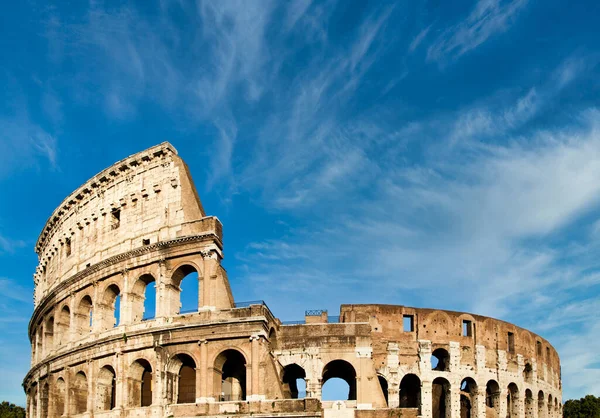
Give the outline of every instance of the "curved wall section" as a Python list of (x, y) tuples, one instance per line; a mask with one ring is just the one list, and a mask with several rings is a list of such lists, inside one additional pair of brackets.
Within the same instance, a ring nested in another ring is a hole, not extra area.
[[(28, 417), (129, 418), (212, 416), (233, 416), (355, 418), (423, 417), (427, 418), (518, 417), (558, 418), (561, 414), (560, 360), (554, 348), (543, 338), (508, 322), (466, 313), (385, 305), (342, 305), (339, 317), (328, 317), (327, 311), (307, 311), (304, 321), (282, 324), (262, 301), (235, 303), (222, 261), (222, 227), (217, 218), (205, 215), (186, 166), (169, 143), (164, 143), (120, 161), (91, 179), (64, 200), (48, 221), (35, 247), (41, 261), (35, 275), (35, 307), (29, 326), (32, 354), (31, 368), (24, 380)], [(194, 304), (183, 308), (184, 293)], [(328, 392), (334, 383), (346, 389)]]

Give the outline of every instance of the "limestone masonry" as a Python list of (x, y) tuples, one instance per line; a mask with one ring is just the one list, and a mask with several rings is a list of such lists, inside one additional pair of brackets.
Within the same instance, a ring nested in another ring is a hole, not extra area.
[[(561, 417), (560, 361), (555, 349), (543, 338), (507, 322), (466, 313), (386, 305), (342, 305), (338, 317), (328, 317), (326, 311), (306, 311), (305, 320), (290, 324), (278, 320), (263, 301), (235, 303), (223, 266), (222, 225), (216, 217), (206, 215), (185, 164), (170, 144), (163, 143), (122, 160), (95, 176), (67, 197), (49, 218), (35, 246), (40, 261), (35, 273), (35, 309), (28, 327), (32, 350), (31, 368), (24, 380), (28, 417), (182, 417), (205, 416), (365, 418), (416, 417)], [(331, 378), (342, 378), (349, 386), (345, 401), (321, 401), (322, 386)], [(197, 307), (191, 312), (181, 312), (181, 281), (198, 280)]]

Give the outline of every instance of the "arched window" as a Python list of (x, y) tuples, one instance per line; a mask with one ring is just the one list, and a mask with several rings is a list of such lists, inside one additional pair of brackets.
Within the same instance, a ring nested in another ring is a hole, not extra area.
[(545, 397), (543, 391), (540, 390), (538, 393), (538, 416), (539, 418), (543, 418), (544, 416), (544, 410), (545, 412), (544, 405)]
[(54, 318), (52, 315), (46, 322), (44, 328), (44, 337), (45, 353), (48, 354), (53, 350), (54, 346)]
[(507, 402), (507, 417), (514, 418), (519, 417), (519, 404), (520, 400), (519, 395), (519, 389), (515, 383), (511, 383), (508, 385)]
[(431, 362), (432, 370), (441, 371), (448, 371), (449, 367), (450, 357), (448, 351), (442, 348), (437, 348), (439, 349), (434, 350), (431, 357)]
[(471, 378), (469, 377), (464, 379), (461, 383), (461, 418), (469, 418), (478, 416), (477, 409), (476, 395), (478, 390), (476, 382)]
[(200, 296), (199, 295), (199, 275), (196, 269), (189, 265), (183, 265), (176, 269), (172, 276), (172, 284), (180, 288), (178, 298), (180, 302), (180, 308), (173, 314), (181, 314), (194, 312), (198, 312)]
[(501, 395), (499, 384), (494, 380), (489, 380), (486, 385), (486, 407), (492, 409), (496, 412), (496, 416), (500, 417), (500, 393)]
[(178, 354), (171, 358), (168, 369), (169, 369), (170, 373), (169, 379), (175, 387), (176, 403), (180, 404), (185, 403), (195, 403), (196, 397), (196, 365), (194, 359), (190, 356), (186, 354)]
[(378, 379), (381, 390), (384, 397), (386, 408), (389, 404), (388, 399), (388, 383), (385, 377), (381, 375), (378, 375)]
[(73, 413), (78, 414), (83, 413), (87, 411), (88, 387), (87, 378), (84, 372), (80, 370), (74, 377), (71, 385), (72, 387), (71, 392), (71, 401), (73, 405)]
[(434, 379), (432, 386), (432, 404), (433, 418), (450, 418), (452, 409), (450, 391), (450, 384), (448, 380), (440, 377)]
[(215, 379), (215, 386), (217, 389), (216, 398), (222, 401), (237, 401), (246, 399), (246, 361), (244, 357), (239, 351), (232, 349), (228, 349), (218, 355), (215, 361), (214, 369), (216, 374)]
[(93, 306), (91, 297), (89, 295), (85, 295), (81, 300), (78, 305), (76, 313), (77, 327), (78, 333), (81, 338), (85, 337), (89, 335), (92, 330), (93, 318)]
[(156, 282), (154, 277), (149, 274), (143, 274), (135, 283), (131, 293), (133, 315), (132, 321), (137, 322), (154, 318), (156, 313)]
[(548, 417), (552, 417), (553, 416), (552, 411), (552, 405), (553, 399), (551, 395), (548, 395), (548, 401), (547, 405)]
[(70, 325), (71, 320), (69, 307), (65, 304), (60, 311), (57, 317), (57, 345), (64, 345), (70, 341)]
[(272, 351), (273, 350), (276, 350), (278, 346), (277, 334), (274, 328), (271, 328), (269, 332), (268, 342), (269, 341), (270, 342)]
[(144, 359), (139, 359), (132, 364), (130, 368), (129, 388), (130, 400), (130, 405), (136, 407), (143, 407), (150, 406), (152, 403), (153, 392), (152, 391), (152, 385), (153, 377), (152, 368), (149, 362)]
[(322, 400), (356, 400), (356, 372), (353, 366), (345, 360), (333, 360), (324, 367), (322, 378)]
[(65, 382), (62, 378), (58, 378), (55, 383), (53, 393), (52, 399), (53, 403), (51, 416), (59, 417), (65, 414), (65, 401), (66, 387)]
[(528, 417), (533, 417), (535, 412), (536, 412), (536, 404), (534, 401), (533, 394), (531, 390), (530, 389), (526, 389), (525, 394), (525, 416)]
[(100, 370), (96, 383), (96, 401), (95, 403), (97, 410), (111, 410), (115, 408), (116, 388), (116, 374), (114, 370), (111, 366), (107, 365)]
[(30, 389), (28, 398), (29, 402), (30, 412), (30, 417), (36, 417), (37, 415), (37, 395), (38, 389), (37, 384)]
[(305, 383), (306, 374), (303, 368), (296, 364), (291, 364), (284, 367), (282, 380), (284, 389), (284, 397), (291, 399), (300, 399), (306, 397), (306, 381)]
[(120, 321), (120, 309), (121, 293), (119, 287), (115, 284), (111, 284), (105, 289), (102, 301), (103, 303), (103, 323), (102, 330), (108, 330), (119, 325)]
[(532, 383), (533, 375), (533, 368), (531, 364), (530, 363), (526, 363), (523, 370), (523, 377), (525, 382)]
[(421, 382), (418, 376), (411, 374), (406, 374), (402, 379), (400, 383), (400, 400), (399, 404), (400, 408), (421, 408)]

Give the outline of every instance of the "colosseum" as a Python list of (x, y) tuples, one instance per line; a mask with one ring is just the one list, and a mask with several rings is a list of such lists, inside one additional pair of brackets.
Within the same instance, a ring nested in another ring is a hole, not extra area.
[[(289, 323), (278, 320), (263, 301), (235, 302), (222, 261), (223, 237), (221, 221), (205, 214), (187, 167), (171, 144), (163, 143), (129, 157), (100, 172), (67, 197), (48, 219), (36, 244), (39, 261), (35, 274), (34, 311), (28, 327), (32, 350), (31, 368), (23, 381), (29, 417), (189, 417), (193, 416), (367, 418), (413, 417), (453, 418), (480, 417), (561, 417), (561, 381), (559, 357), (549, 342), (532, 332), (503, 321), (467, 313), (393, 305), (342, 305), (338, 316), (328, 316), (327, 310), (307, 311), (303, 320)], [(322, 400), (322, 389), (329, 379), (345, 380), (348, 388), (341, 400)], [(186, 279), (197, 285), (197, 304), (192, 311), (181, 309), (182, 283)]]

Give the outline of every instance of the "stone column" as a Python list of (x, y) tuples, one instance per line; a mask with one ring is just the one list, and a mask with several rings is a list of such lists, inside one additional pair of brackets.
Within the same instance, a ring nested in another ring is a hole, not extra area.
[(87, 404), (87, 413), (94, 411), (95, 406), (96, 388), (95, 375), (94, 364), (92, 361), (88, 361), (87, 374), (88, 393)]
[(260, 378), (259, 374), (260, 372), (260, 362), (259, 358), (260, 354), (260, 335), (255, 334), (250, 337), (251, 345), (251, 369), (250, 373), (251, 377), (251, 382), (250, 395), (247, 399), (251, 401), (256, 401), (264, 399), (264, 395), (261, 394), (259, 386)]
[(166, 265), (165, 260), (161, 259), (158, 263), (157, 276), (155, 279), (156, 290), (155, 313), (155, 317), (158, 318), (168, 316), (170, 303), (167, 290)]
[(357, 376), (357, 383), (356, 387), (357, 391), (357, 409), (372, 409), (372, 404), (371, 399), (369, 399), (369, 381), (367, 377), (367, 372), (372, 354), (372, 347), (356, 347), (355, 351), (358, 358), (359, 366)]
[(70, 390), (71, 392), (70, 383), (70, 371), (69, 367), (65, 367), (64, 370), (65, 391), (64, 400), (64, 411), (63, 415), (67, 415), (66, 416), (70, 415), (72, 411), (71, 406), (71, 399)]
[[(450, 408), (450, 418), (461, 418), (461, 406), (460, 399), (461, 395), (460, 390), (460, 381), (450, 380), (450, 389), (446, 395), (451, 399), (446, 398), (446, 409)], [(456, 370), (456, 368), (453, 369)]]
[(119, 349), (115, 354), (116, 371), (115, 396), (115, 408), (121, 409), (127, 406), (126, 404), (127, 394), (127, 381), (128, 383), (127, 374), (127, 368), (125, 362), (126, 356), (122, 354)]
[(500, 388), (499, 403), (499, 417), (506, 417), (507, 415), (507, 410), (508, 406), (507, 403), (507, 399), (508, 389), (506, 388)]
[(433, 414), (432, 409), (433, 409), (432, 402), (432, 381), (422, 381), (421, 386), (421, 418), (432, 418)]
[(209, 402), (215, 400), (209, 396), (208, 380), (210, 375), (212, 378), (212, 366), (209, 370), (208, 363), (208, 340), (200, 340), (198, 342), (200, 349), (200, 364), (199, 368), (201, 373), (199, 384), (199, 400), (196, 402)]
[(473, 418), (486, 418), (486, 390), (485, 386), (478, 386), (474, 398), (472, 413)]
[(42, 404), (41, 399), (42, 391), (41, 382), (38, 377), (37, 382), (37, 387), (35, 405), (36, 405), (35, 412), (36, 418), (45, 418), (47, 417), (42, 417)]
[(388, 342), (387, 351), (387, 367), (389, 371), (390, 380), (388, 382), (388, 408), (399, 408), (399, 385), (400, 383), (398, 379), (399, 371), (399, 348), (397, 343)]
[(218, 254), (214, 251), (209, 249), (201, 252), (203, 259), (203, 279), (199, 284), (200, 289), (199, 296), (199, 307), (212, 307), (216, 306), (216, 280), (217, 276), (216, 273), (218, 266)]

